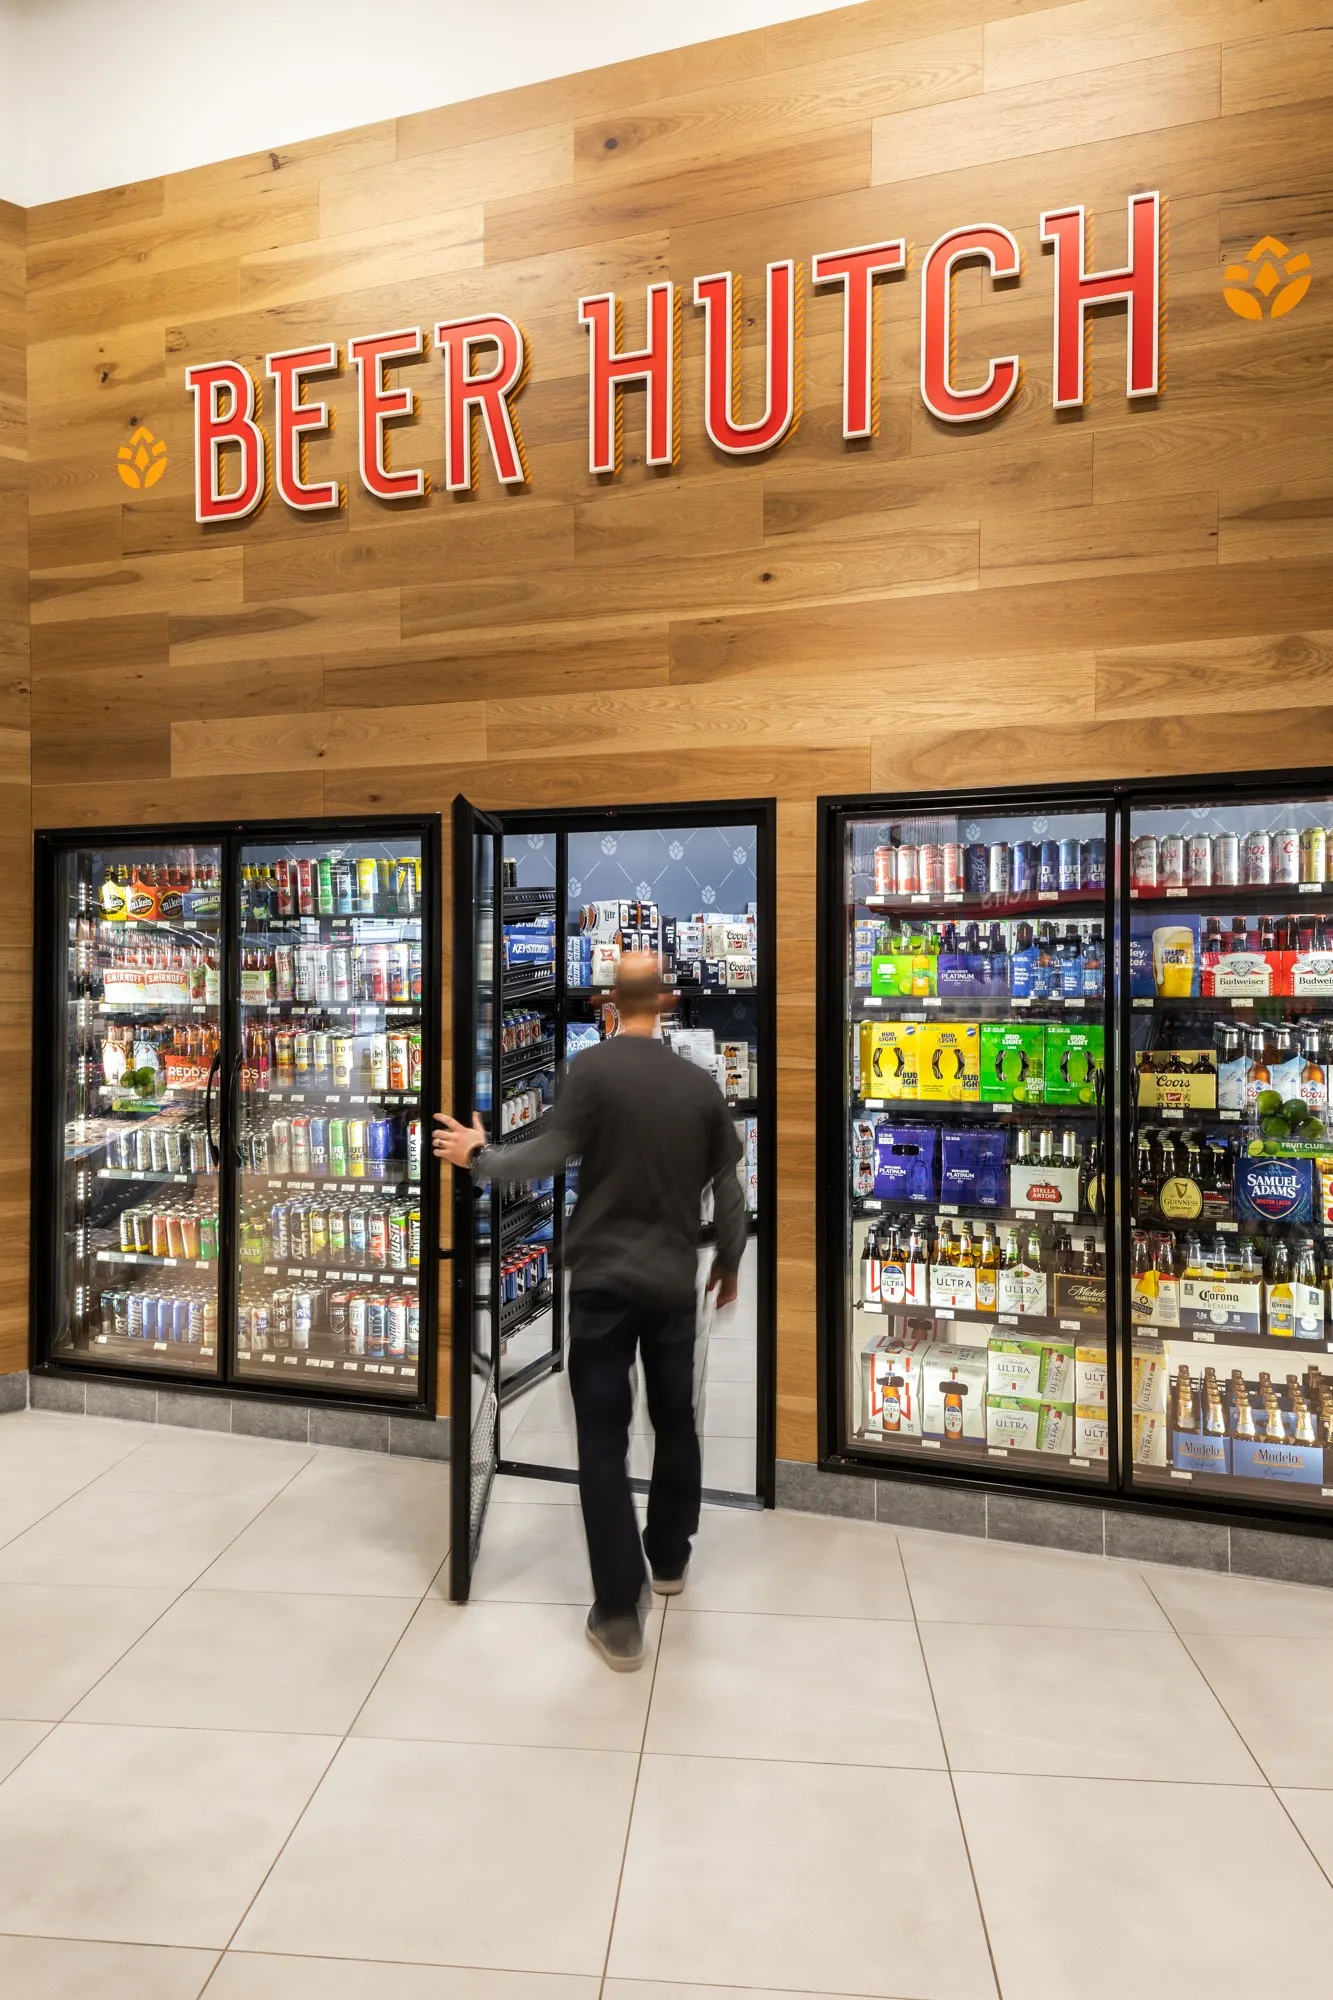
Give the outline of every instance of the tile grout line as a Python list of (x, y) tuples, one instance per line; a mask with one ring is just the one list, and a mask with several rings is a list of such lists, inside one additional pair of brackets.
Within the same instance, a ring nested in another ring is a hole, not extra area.
[(662, 1598), (662, 1615), (647, 1699), (625, 1832), (602, 1969), (599, 1980), (598, 2000), (602, 2000), (609, 1971), (609, 1961), (613, 1943), (625, 1868), (644, 1757), (658, 1670), (665, 1646), (670, 1599)]
[[(979, 1918), (981, 1922), (997, 2000), (1004, 2000), (988, 1921), (956, 1788), (954, 1768), (946, 1734), (943, 1728), (906, 1562), (899, 1543), (898, 1553), (909, 1603), (912, 1609), (912, 1619), (938, 1731), (957, 1822), (965, 1853)], [(988, 1509), (989, 1497), (985, 1495)]]

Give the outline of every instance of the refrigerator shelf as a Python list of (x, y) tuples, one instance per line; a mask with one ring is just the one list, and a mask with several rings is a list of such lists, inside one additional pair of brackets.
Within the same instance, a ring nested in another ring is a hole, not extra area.
[[(682, 999), (717, 997), (753, 997), (757, 991), (752, 983), (740, 986), (678, 984), (665, 987), (665, 991)], [(571, 986), (566, 987), (566, 997), (571, 1000), (582, 1000), (605, 1002), (613, 999), (613, 989), (609, 986)], [(506, 990), (506, 999), (510, 996)]]
[(216, 1178), (216, 1174), (208, 1170), (201, 1170), (197, 1172), (176, 1172), (164, 1170), (147, 1170), (108, 1168), (97, 1169), (97, 1178), (106, 1180), (144, 1182), (164, 1184), (193, 1185), (196, 1181)]
[(505, 1133), (499, 1135), (487, 1143), (497, 1147), (511, 1145), (533, 1136), (549, 1114), (549, 1106), (537, 1118), (529, 1120)]
[(889, 1220), (904, 1219), (916, 1215), (947, 1220), (961, 1219), (996, 1222), (1046, 1221), (1069, 1225), (1085, 1231), (1104, 1231), (1106, 1218), (1068, 1209), (1051, 1210), (975, 1204), (947, 1204), (936, 1201), (900, 1200), (853, 1196), (852, 1201), (853, 1214), (862, 1219), (878, 1214)]
[(168, 1355), (179, 1359), (184, 1366), (194, 1361), (213, 1363), (216, 1348), (189, 1341), (149, 1341), (139, 1337), (112, 1335), (98, 1332), (90, 1335), (90, 1345), (101, 1349), (106, 1356), (133, 1362), (142, 1360), (145, 1355)]
[[(1198, 996), (1186, 998), (1171, 996), (1134, 996), (1130, 1003), (1134, 1012), (1173, 1015), (1242, 1013), (1248, 1019), (1253, 1017), (1256, 1008), (1282, 1010), (1293, 1007), (1333, 1013), (1333, 995), (1312, 993), (1244, 996)], [(1267, 1011), (1263, 1018), (1272, 1018)]]
[(555, 1203), (554, 1194), (531, 1199), (525, 1196), (517, 1205), (510, 1207), (502, 1202), (502, 1218), (500, 1232), (501, 1248), (508, 1248), (514, 1243), (522, 1240), (534, 1229), (551, 1220), (554, 1214)]
[(1205, 1127), (1226, 1125), (1238, 1127), (1245, 1123), (1245, 1114), (1236, 1110), (1224, 1110), (1189, 1107), (1166, 1107), (1146, 1105), (1134, 1105), (1135, 1122), (1140, 1128), (1161, 1124), (1196, 1129)]
[(99, 916), (98, 921), (101, 926), (104, 939), (112, 939), (122, 931), (134, 930), (189, 938), (198, 935), (209, 937), (217, 935), (218, 919), (214, 918), (187, 923), (176, 923), (160, 918), (121, 918), (115, 919)]
[(1072, 1118), (1097, 1119), (1097, 1107), (1090, 1105), (1056, 1105), (1043, 1102), (998, 1103), (910, 1098), (874, 1098), (852, 1099), (853, 1111), (858, 1104), (867, 1112), (895, 1111), (906, 1121), (928, 1121), (945, 1116), (970, 1118), (997, 1116), (1026, 1119), (1037, 1126), (1053, 1119)]
[(1001, 921), (1027, 915), (1044, 916), (1066, 910), (1088, 912), (1105, 906), (1105, 888), (1085, 890), (1034, 891), (1018, 896), (984, 893), (913, 892), (890, 895), (868, 895), (849, 900), (849, 907), (894, 913), (936, 915), (944, 921), (973, 920)]
[(134, 1014), (151, 1014), (162, 1010), (185, 1011), (200, 1015), (215, 1013), (219, 1007), (217, 1002), (152, 997), (146, 995), (139, 999), (113, 1002), (101, 1001), (97, 1003), (97, 1013), (105, 1015)]
[(378, 1285), (396, 1285), (415, 1290), (419, 1282), (419, 1271), (389, 1271), (365, 1267), (355, 1270), (325, 1266), (297, 1265), (292, 1263), (258, 1264), (243, 1262), (240, 1268), (242, 1278), (258, 1271), (266, 1277), (285, 1277), (297, 1279), (328, 1280), (365, 1286)]
[(421, 1182), (399, 1176), (387, 1175), (373, 1177), (363, 1176), (317, 1176), (308, 1174), (300, 1177), (263, 1177), (265, 1186), (270, 1190), (285, 1188), (291, 1190), (310, 1191), (327, 1186), (357, 1189), (370, 1192), (388, 1188), (400, 1188), (419, 1192)]
[(1292, 883), (1248, 884), (1225, 886), (1144, 889), (1130, 886), (1129, 898), (1147, 910), (1168, 909), (1174, 912), (1197, 912), (1204, 915), (1249, 914), (1299, 917), (1303, 914), (1312, 916), (1333, 915), (1333, 881), (1318, 883)]
[(344, 1355), (321, 1355), (304, 1350), (276, 1352), (237, 1348), (237, 1362), (251, 1366), (272, 1366), (276, 1372), (280, 1369), (310, 1370), (344, 1376), (374, 1377), (378, 1380), (388, 1377), (415, 1383), (419, 1367), (415, 1359), (409, 1362), (372, 1360)]
[(96, 1262), (118, 1265), (145, 1266), (164, 1268), (194, 1269), (209, 1272), (216, 1272), (219, 1259), (189, 1259), (184, 1257), (158, 1256), (147, 1253), (134, 1253), (99, 1248), (94, 1254)]
[(1161, 1341), (1166, 1348), (1177, 1345), (1251, 1349), (1263, 1352), (1291, 1355), (1333, 1353), (1333, 1340), (1272, 1335), (1196, 1330), (1188, 1331), (1142, 1324), (1134, 1327), (1133, 1332)]
[(420, 1103), (420, 1093), (376, 1092), (327, 1092), (316, 1089), (291, 1090), (279, 1088), (249, 1093), (252, 1103), (263, 1097), (270, 1102), (306, 1103), (332, 1105), (352, 1105), (381, 1104), (395, 1106), (414, 1106)]
[(1049, 996), (1028, 999), (1022, 996), (1002, 995), (965, 997), (943, 996), (894, 996), (876, 995), (864, 988), (856, 988), (853, 995), (855, 1007), (893, 1011), (895, 1019), (923, 1021), (937, 1015), (947, 1019), (973, 1019), (1003, 1022), (1014, 1012), (1023, 1024), (1047, 1010), (1057, 1014), (1073, 1012), (1087, 1013), (1099, 1020), (1104, 1006), (1103, 996)]
[(553, 1294), (552, 1280), (548, 1277), (534, 1290), (523, 1293), (517, 1299), (500, 1304), (499, 1331), (502, 1340), (507, 1340), (551, 1306)]
[(292, 999), (277, 1001), (241, 997), (241, 1009), (256, 1012), (263, 1010), (269, 1016), (280, 1017), (290, 1010), (335, 1014), (358, 1015), (379, 1012), (392, 1019), (413, 1019), (421, 1015), (421, 1002), (390, 1002), (375, 1000), (341, 1001)]
[(502, 998), (504, 1004), (545, 994), (555, 995), (555, 971), (552, 965), (537, 972), (511, 973), (507, 968), (503, 971), (501, 980)]
[(1104, 1461), (1056, 1453), (990, 1444), (984, 1440), (970, 1438), (955, 1442), (904, 1431), (894, 1433), (855, 1432), (852, 1439), (857, 1449), (880, 1452), (887, 1456), (910, 1449), (921, 1451), (946, 1450), (951, 1457), (958, 1456), (973, 1464), (996, 1459), (1010, 1459), (1023, 1466), (1055, 1466), (1076, 1472), (1094, 1472), (1104, 1477)]
[(1105, 1339), (1105, 1318), (1021, 1314), (982, 1313), (916, 1304), (883, 1305), (854, 1300), (853, 1310), (879, 1316), (931, 1321), (992, 1332), (1002, 1337), (1012, 1337), (1027, 1333), (1060, 1337), (1092, 1335)]
[(501, 1061), (501, 1075), (503, 1080), (509, 1081), (521, 1076), (554, 1067), (556, 1060), (556, 1042), (553, 1036), (539, 1043), (503, 1054)]

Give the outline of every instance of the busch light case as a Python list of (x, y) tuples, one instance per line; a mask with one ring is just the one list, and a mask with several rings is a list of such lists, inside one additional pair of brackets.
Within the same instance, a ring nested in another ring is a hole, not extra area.
[(1238, 1159), (1235, 1169), (1234, 1200), (1236, 1218), (1242, 1222), (1277, 1222), (1293, 1224), (1311, 1224), (1314, 1210), (1314, 1160), (1307, 1158), (1291, 1158), (1263, 1155)]

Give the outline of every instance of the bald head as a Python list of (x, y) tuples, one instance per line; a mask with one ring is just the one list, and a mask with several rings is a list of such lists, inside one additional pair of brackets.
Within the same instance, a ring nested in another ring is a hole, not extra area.
[(634, 952), (623, 955), (618, 964), (613, 990), (613, 998), (623, 1022), (653, 1020), (663, 1011), (664, 990), (657, 955), (646, 952)]

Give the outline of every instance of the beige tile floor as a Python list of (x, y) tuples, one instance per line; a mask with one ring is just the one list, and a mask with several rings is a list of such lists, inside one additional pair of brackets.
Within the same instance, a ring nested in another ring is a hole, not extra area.
[(654, 1610), (645, 1672), (612, 1677), (582, 1640), (587, 1584), (573, 1489), (514, 1478), (498, 1482), (471, 1604), (446, 1601), (446, 1468), (276, 1443), (29, 1413), (0, 1418), (0, 1988), (4, 2000), (504, 2000), (833, 2000), (1234, 2000), (1282, 1990), (1333, 2000), (1333, 1964), (1320, 1944), (1333, 1920), (1333, 1593), (791, 1515), (708, 1511), (685, 1596)]

